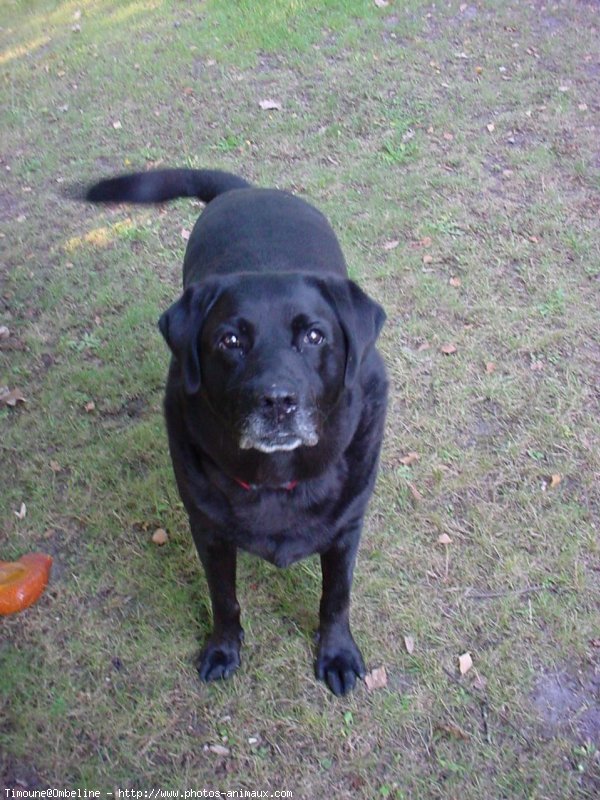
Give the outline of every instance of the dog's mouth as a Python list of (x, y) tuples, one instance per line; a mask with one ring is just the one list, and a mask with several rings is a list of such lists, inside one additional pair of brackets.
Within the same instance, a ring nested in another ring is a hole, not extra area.
[(301, 446), (314, 446), (319, 442), (316, 433), (303, 436), (279, 433), (272, 436), (263, 436), (258, 438), (250, 434), (243, 434), (240, 439), (239, 447), (245, 450), (254, 449), (267, 454), (278, 452), (287, 452), (292, 451)]
[(242, 436), (240, 443), (240, 449), (255, 449), (264, 453), (269, 453), (291, 451), (302, 445), (303, 443), (300, 437), (286, 436), (278, 436), (273, 438), (269, 438), (256, 440), (249, 436)]
[(316, 428), (309, 414), (301, 412), (284, 426), (276, 425), (266, 421), (260, 413), (253, 413), (246, 420), (243, 426), (239, 441), (240, 449), (246, 450), (254, 449), (264, 453), (287, 452), (292, 451), (302, 446), (312, 447), (318, 444), (319, 438)]

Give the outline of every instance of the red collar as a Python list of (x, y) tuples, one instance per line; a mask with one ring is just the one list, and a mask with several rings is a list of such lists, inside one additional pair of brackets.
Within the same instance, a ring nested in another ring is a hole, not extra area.
[[(251, 484), (244, 481), (236, 477), (234, 479), (237, 484), (247, 491), (252, 491), (261, 488), (259, 485)], [(281, 489), (287, 491), (292, 491), (298, 485), (298, 481), (294, 480), (284, 485), (274, 488)]]

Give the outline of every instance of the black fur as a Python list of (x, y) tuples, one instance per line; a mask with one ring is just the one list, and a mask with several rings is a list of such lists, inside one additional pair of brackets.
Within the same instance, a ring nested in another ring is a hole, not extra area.
[(251, 187), (241, 178), (217, 171), (163, 170), (108, 179), (88, 189), (87, 199), (93, 202), (158, 202), (182, 196), (197, 197), (208, 203), (192, 231), (184, 260), (184, 294), (161, 316), (159, 327), (173, 354), (166, 389), (165, 410), (171, 455), (180, 493), (188, 513), (193, 537), (207, 576), (213, 610), (213, 631), (200, 656), (199, 671), (203, 681), (229, 676), (238, 666), (242, 631), (235, 585), (237, 547), (253, 553), (282, 567), (315, 553), (320, 554), (323, 578), (316, 674), (336, 694), (345, 694), (365, 672), (364, 662), (350, 632), (349, 611), (352, 577), (365, 509), (374, 484), (384, 423), (387, 383), (382, 362), (374, 345), (386, 315), (348, 276), (342, 251), (325, 217), (311, 205), (288, 193)]

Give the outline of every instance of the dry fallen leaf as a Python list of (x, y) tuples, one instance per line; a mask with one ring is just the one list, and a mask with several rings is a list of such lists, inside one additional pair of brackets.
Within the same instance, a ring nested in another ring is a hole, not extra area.
[(152, 536), (152, 541), (156, 544), (160, 546), (164, 545), (168, 540), (168, 535), (166, 531), (162, 528), (157, 528), (154, 532)]
[(451, 722), (452, 723), (439, 723), (434, 727), (439, 731), (445, 733), (455, 738), (459, 738), (464, 740), (468, 740), (470, 738), (468, 734), (464, 731), (457, 725)]
[(427, 248), (431, 247), (432, 243), (432, 237), (425, 237), (418, 240), (411, 242), (411, 246), (416, 248), (421, 247)]
[(181, 236), (184, 241), (185, 241), (189, 240), (191, 233), (191, 231), (187, 229), (183, 228), (181, 230)]
[(387, 675), (385, 667), (383, 666), (371, 670), (364, 678), (368, 691), (373, 691), (377, 689), (384, 688), (387, 684)]
[(27, 511), (26, 503), (22, 502), (19, 511), (14, 511), (15, 516), (20, 520), (22, 520), (26, 517)]
[(27, 402), (22, 392), (18, 389), (9, 390), (8, 387), (0, 387), (0, 403), (14, 408), (19, 402), (23, 403)]
[(61, 472), (62, 469), (60, 465), (57, 461), (53, 460), (52, 459), (49, 463), (50, 468), (55, 474)]
[(554, 488), (559, 485), (562, 479), (562, 475), (560, 474), (553, 474), (551, 477), (549, 485), (550, 488)]
[(423, 256), (422, 260), (423, 264), (430, 264), (433, 262), (433, 258), (431, 255), (427, 254)]
[(388, 251), (397, 248), (399, 244), (399, 240), (392, 240), (385, 242), (383, 245), (383, 249)]
[(259, 102), (259, 105), (262, 110), (281, 110), (281, 104), (277, 101), (270, 99), (264, 99)]
[(459, 656), (459, 668), (461, 675), (465, 674), (472, 668), (473, 664), (472, 658), (469, 652), (467, 652)]
[(400, 459), (400, 463), (406, 466), (410, 466), (414, 463), (419, 459), (419, 454), (416, 452), (410, 452)]
[(455, 353), (457, 352), (457, 348), (454, 344), (450, 343), (445, 344), (440, 347), (440, 352), (446, 355), (450, 355)]
[(445, 545), (449, 545), (452, 541), (452, 540), (447, 533), (442, 533), (438, 538), (438, 543)]
[(461, 279), (458, 277), (454, 276), (449, 279), (449, 284), (454, 287), (456, 288), (461, 286)]
[(90, 401), (85, 404), (84, 408), (87, 413), (90, 413), (94, 411), (96, 407), (95, 408), (95, 403), (94, 401)]
[(229, 748), (218, 744), (208, 746), (209, 751), (217, 755), (222, 756), (229, 756), (230, 752)]
[(495, 371), (496, 367), (495, 363), (493, 362), (487, 362), (486, 365), (485, 370), (487, 374), (491, 374)]
[(414, 638), (411, 636), (405, 636), (404, 639), (405, 646), (408, 653), (411, 654), (414, 652), (415, 646)]
[(423, 496), (412, 483), (408, 483), (409, 489), (412, 496), (416, 503), (422, 501), (423, 497)]
[(452, 141), (454, 138), (453, 134), (449, 132), (444, 132), (443, 134), (443, 138), (448, 141)]

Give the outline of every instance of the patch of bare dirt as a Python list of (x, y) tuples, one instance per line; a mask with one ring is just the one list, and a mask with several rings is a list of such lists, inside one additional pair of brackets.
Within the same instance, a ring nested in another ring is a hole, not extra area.
[(595, 666), (584, 672), (554, 671), (543, 674), (536, 683), (531, 699), (534, 707), (545, 727), (551, 735), (561, 732), (576, 739), (578, 743), (590, 742), (600, 748), (600, 666)]
[(0, 754), (0, 785), (5, 791), (11, 789), (16, 790), (27, 791), (46, 788), (46, 784), (42, 781), (34, 768), (29, 764), (22, 762), (17, 762), (10, 759), (4, 761)]
[(24, 213), (25, 205), (22, 200), (16, 197), (15, 195), (5, 191), (0, 194), (0, 222), (7, 222), (14, 221)]

